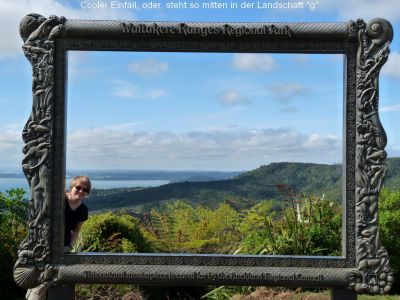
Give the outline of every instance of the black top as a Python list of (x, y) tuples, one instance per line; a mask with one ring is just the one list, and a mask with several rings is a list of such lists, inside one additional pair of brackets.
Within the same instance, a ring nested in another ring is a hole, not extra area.
[(64, 246), (70, 246), (71, 240), (71, 231), (73, 231), (77, 225), (78, 223), (86, 221), (88, 218), (88, 211), (87, 207), (83, 202), (74, 210), (71, 209), (69, 204), (67, 200), (66, 199), (65, 208), (65, 231)]

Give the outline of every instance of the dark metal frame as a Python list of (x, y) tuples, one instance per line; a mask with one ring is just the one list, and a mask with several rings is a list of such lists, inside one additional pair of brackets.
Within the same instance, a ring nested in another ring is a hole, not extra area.
[[(337, 23), (215, 23), (134, 22), (69, 20), (52, 16), (48, 19), (36, 14), (29, 14), (22, 19), (19, 31), (24, 42), (23, 51), (33, 67), (33, 103), (32, 112), (23, 130), (24, 148), (23, 169), (31, 189), (28, 235), (20, 246), (19, 257), (14, 269), (15, 280), (21, 286), (27, 288), (43, 283), (47, 285), (86, 283), (122, 283), (190, 285), (264, 285), (347, 288), (357, 292), (386, 293), (393, 283), (393, 275), (389, 267), (387, 252), (379, 240), (378, 219), (378, 194), (387, 170), (385, 159), (386, 136), (378, 116), (378, 80), (380, 68), (386, 62), (393, 33), (390, 23), (383, 19), (374, 19), (367, 23), (362, 20)], [(343, 201), (344, 207), (342, 256), (336, 257), (172, 254), (148, 254), (144, 253), (116, 254), (93, 253), (63, 254), (63, 222), (65, 179), (65, 158), (67, 55), (68, 50), (147, 51), (284, 53), (310, 53), (343, 54), (345, 58), (344, 92), (344, 122)]]

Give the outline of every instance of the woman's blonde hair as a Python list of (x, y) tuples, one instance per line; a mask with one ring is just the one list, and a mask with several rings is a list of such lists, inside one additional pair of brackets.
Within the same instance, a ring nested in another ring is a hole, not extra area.
[(88, 190), (87, 194), (89, 194), (91, 189), (91, 182), (88, 176), (84, 175), (79, 175), (81, 176), (76, 176), (71, 179), (70, 186), (70, 190), (75, 186), (79, 185), (83, 185), (83, 187), (84, 187)]

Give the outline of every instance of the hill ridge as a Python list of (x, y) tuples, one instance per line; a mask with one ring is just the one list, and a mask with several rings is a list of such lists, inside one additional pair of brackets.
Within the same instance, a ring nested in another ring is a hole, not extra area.
[[(319, 195), (335, 201), (341, 201), (341, 189), (342, 168), (341, 164), (328, 165), (315, 163), (295, 162), (274, 162), (240, 174), (230, 179), (194, 182), (190, 181), (175, 182), (156, 187), (146, 188), (128, 188), (104, 190), (93, 190), (91, 198), (88, 202), (89, 207), (94, 210), (109, 208), (113, 209), (127, 207), (133, 207), (142, 211), (169, 201), (184, 200), (194, 204), (216, 207), (220, 202), (228, 201), (239, 207), (245, 207), (255, 202), (267, 199), (282, 200), (282, 195), (277, 188), (277, 185), (286, 185), (299, 193)], [(387, 163), (389, 170), (386, 180), (386, 185), (396, 189), (400, 189), (400, 158), (388, 158)]]

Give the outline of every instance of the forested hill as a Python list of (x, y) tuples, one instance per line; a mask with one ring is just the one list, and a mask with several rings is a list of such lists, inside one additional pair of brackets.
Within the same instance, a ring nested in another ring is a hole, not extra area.
[(282, 196), (276, 185), (287, 185), (298, 192), (311, 193), (320, 195), (324, 194), (333, 200), (340, 200), (340, 189), (341, 165), (327, 165), (303, 163), (273, 163), (242, 174), (231, 179), (200, 182), (183, 182), (173, 183), (151, 188), (133, 188), (98, 190), (93, 190), (87, 203), (91, 210), (131, 207), (141, 210), (145, 210), (163, 202), (173, 200), (183, 200), (193, 203), (215, 207), (222, 201), (228, 201), (237, 206), (242, 207), (250, 205), (256, 201), (268, 199), (278, 199)]
[(388, 158), (387, 161), (388, 172), (385, 179), (384, 186), (391, 190), (400, 190), (400, 157), (395, 157), (397, 158)]
[[(133, 188), (98, 190), (93, 190), (87, 203), (91, 210), (108, 209), (131, 207), (138, 211), (147, 210), (167, 201), (184, 200), (194, 204), (200, 204), (215, 207), (222, 201), (228, 201), (239, 208), (247, 207), (258, 201), (268, 199), (282, 199), (282, 193), (277, 189), (277, 185), (286, 185), (296, 192), (321, 196), (325, 194), (325, 198), (337, 201), (341, 201), (341, 178), (342, 172), (341, 165), (329, 165), (305, 163), (294, 163), (282, 162), (263, 166), (251, 171), (243, 173), (231, 179), (197, 182), (178, 182), (151, 188)], [(384, 184), (390, 189), (400, 189), (400, 158), (391, 158), (386, 161), (389, 171)]]

